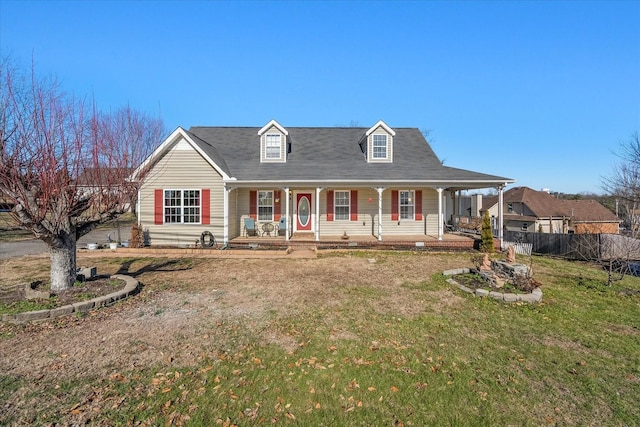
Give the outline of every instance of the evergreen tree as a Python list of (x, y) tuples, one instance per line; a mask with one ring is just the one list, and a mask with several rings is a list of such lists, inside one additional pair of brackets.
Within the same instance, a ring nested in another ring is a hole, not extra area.
[(494, 251), (493, 234), (491, 224), (491, 220), (488, 211), (485, 211), (483, 216), (482, 223), (481, 237), (480, 250), (486, 253), (493, 253)]

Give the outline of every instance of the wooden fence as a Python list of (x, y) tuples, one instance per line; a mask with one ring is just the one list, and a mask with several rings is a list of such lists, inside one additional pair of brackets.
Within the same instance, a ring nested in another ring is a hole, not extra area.
[(511, 242), (532, 244), (532, 253), (552, 255), (572, 259), (592, 260), (599, 259), (613, 259), (618, 258), (628, 260), (640, 260), (640, 240), (620, 235), (606, 234), (564, 234), (505, 231), (504, 240)]

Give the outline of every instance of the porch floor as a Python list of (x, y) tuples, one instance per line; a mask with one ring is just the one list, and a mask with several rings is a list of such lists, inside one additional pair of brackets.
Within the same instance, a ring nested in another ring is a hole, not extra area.
[(231, 247), (266, 247), (314, 246), (320, 249), (325, 248), (351, 248), (355, 247), (366, 248), (402, 248), (406, 249), (413, 248), (437, 249), (442, 250), (469, 250), (474, 248), (477, 237), (455, 233), (446, 233), (442, 236), (442, 240), (438, 240), (437, 236), (427, 235), (403, 235), (385, 236), (382, 241), (378, 241), (376, 236), (371, 235), (357, 236), (351, 236), (347, 239), (343, 239), (341, 235), (320, 236), (320, 240), (316, 242), (314, 233), (295, 233), (288, 241), (282, 236), (241, 236), (230, 240)]

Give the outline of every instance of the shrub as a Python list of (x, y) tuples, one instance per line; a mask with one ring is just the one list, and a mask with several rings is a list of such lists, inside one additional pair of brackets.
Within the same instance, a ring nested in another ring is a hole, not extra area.
[(494, 251), (493, 233), (492, 231), (491, 222), (488, 211), (485, 211), (482, 220), (482, 227), (481, 236), (480, 251), (487, 253), (493, 253)]
[(132, 226), (131, 233), (131, 239), (130, 246), (134, 248), (143, 248), (144, 246), (144, 234), (142, 228), (139, 224), (135, 224)]

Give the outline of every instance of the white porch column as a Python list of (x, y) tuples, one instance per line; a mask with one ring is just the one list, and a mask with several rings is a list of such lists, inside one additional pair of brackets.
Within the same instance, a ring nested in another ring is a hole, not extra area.
[(289, 217), (290, 205), (289, 201), (290, 195), (289, 189), (290, 188), (286, 187), (284, 188), (285, 194), (285, 241), (289, 241), (290, 237), (290, 224)]
[(223, 202), (223, 243), (228, 246), (229, 242), (229, 194), (232, 189), (228, 188), (226, 183), (224, 183)]
[(377, 188), (378, 196), (378, 241), (382, 241), (382, 206), (383, 194), (384, 188)]
[(438, 240), (442, 240), (443, 238), (443, 224), (444, 220), (443, 209), (443, 188), (437, 188), (438, 196)]
[(315, 212), (316, 210), (315, 217), (315, 240), (318, 241), (320, 240), (319, 220), (320, 216), (320, 193), (322, 189), (323, 188), (317, 187), (316, 189)]
[(500, 247), (502, 251), (504, 247), (503, 216), (504, 209), (503, 208), (503, 195), (504, 185), (500, 185), (498, 188), (498, 236), (500, 243)]

